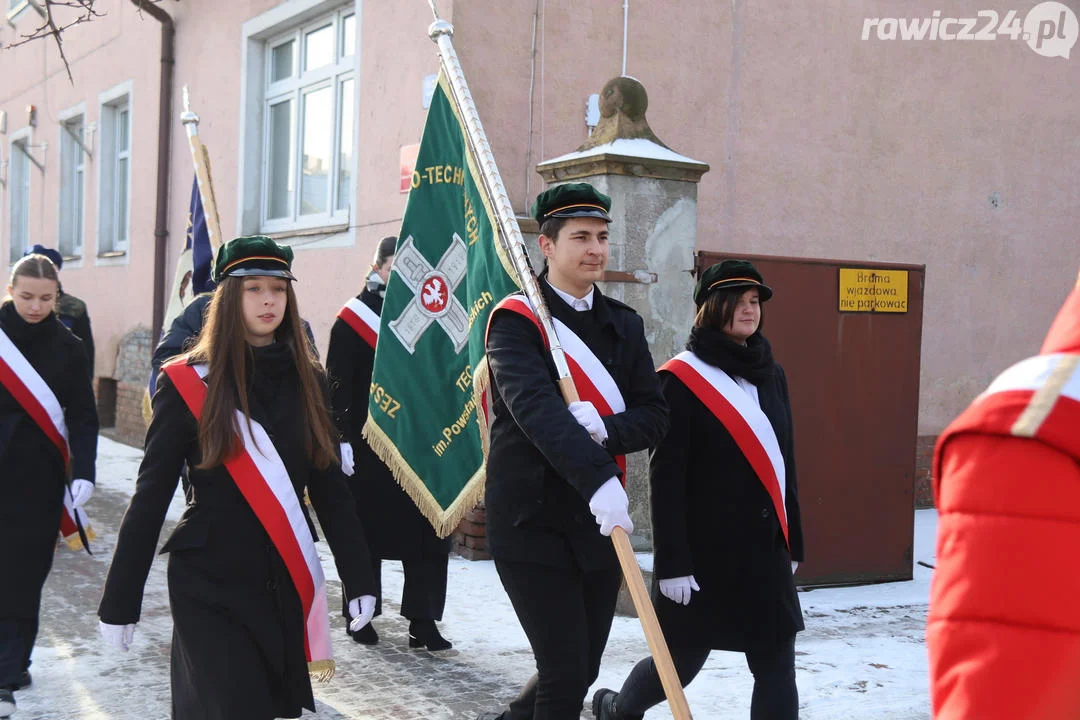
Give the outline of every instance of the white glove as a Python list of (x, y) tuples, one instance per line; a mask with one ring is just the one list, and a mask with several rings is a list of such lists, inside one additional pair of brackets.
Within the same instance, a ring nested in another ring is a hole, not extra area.
[(347, 476), (351, 476), (355, 473), (354, 464), (354, 458), (353, 449), (350, 443), (344, 442), (340, 444), (341, 470)]
[(594, 493), (589, 502), (589, 508), (596, 518), (596, 522), (600, 527), (600, 533), (605, 536), (610, 536), (615, 526), (620, 526), (628, 533), (632, 533), (634, 528), (633, 524), (628, 514), (628, 497), (617, 477), (612, 477), (607, 481)]
[(791, 566), (792, 574), (794, 575), (799, 565), (799, 561), (791, 561)]
[(117, 625), (109, 624), (99, 621), (99, 631), (104, 640), (110, 645), (122, 651), (127, 651), (132, 643), (136, 624)]
[(84, 503), (90, 499), (94, 491), (94, 483), (84, 479), (74, 479), (71, 483), (70, 489), (72, 500), (72, 505), (77, 508), (81, 507)]
[(348, 610), (351, 619), (349, 625), (349, 631), (355, 632), (361, 629), (371, 621), (374, 615), (376, 602), (375, 596), (371, 595), (364, 595), (349, 601)]
[(659, 588), (662, 595), (677, 604), (688, 605), (691, 599), (692, 591), (701, 591), (693, 575), (687, 576), (659, 580)]
[(579, 424), (584, 428), (597, 443), (603, 445), (608, 437), (608, 433), (601, 417), (593, 404), (585, 401), (574, 401), (567, 406), (569, 410)]

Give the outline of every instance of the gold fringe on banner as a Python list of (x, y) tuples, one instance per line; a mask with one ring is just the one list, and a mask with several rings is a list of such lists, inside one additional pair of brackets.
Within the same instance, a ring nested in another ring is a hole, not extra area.
[(334, 676), (336, 669), (335, 661), (331, 659), (326, 660), (321, 660), (313, 661), (308, 663), (308, 669), (310, 678), (315, 681), (324, 684), (329, 682)]
[(395, 479), (433, 527), (438, 537), (445, 538), (455, 530), (468, 511), (475, 507), (483, 496), (485, 473), (486, 468), (483, 464), (469, 480), (450, 507), (444, 510), (382, 429), (369, 416), (362, 430), (362, 435), (374, 452), (389, 468)]
[[(489, 454), (490, 444), (490, 427), (489, 418), (485, 418), (483, 410), (484, 406), (483, 399), (484, 394), (489, 392), (491, 387), (488, 359), (485, 354), (474, 373), (472, 386), (474, 402), (476, 409), (476, 419), (479, 426), (484, 460), (486, 471), (486, 460)], [(490, 410), (490, 402), (488, 406)]]

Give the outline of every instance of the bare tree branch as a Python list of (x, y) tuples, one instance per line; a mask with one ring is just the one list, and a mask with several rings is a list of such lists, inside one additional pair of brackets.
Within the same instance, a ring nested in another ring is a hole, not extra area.
[[(53, 38), (63, 62), (69, 81), (74, 85), (69, 63), (64, 51), (63, 42), (63, 33), (73, 27), (103, 17), (107, 14), (96, 9), (96, 0), (31, 0), (32, 7), (43, 16), (42, 23), (31, 32), (20, 34), (18, 40), (4, 45), (0, 49), (9, 50), (39, 39)], [(58, 21), (54, 14), (58, 8), (64, 8), (60, 14), (69, 18), (66, 22)], [(139, 0), (140, 12), (143, 5), (156, 4), (162, 0)], [(67, 11), (74, 10), (74, 14)]]

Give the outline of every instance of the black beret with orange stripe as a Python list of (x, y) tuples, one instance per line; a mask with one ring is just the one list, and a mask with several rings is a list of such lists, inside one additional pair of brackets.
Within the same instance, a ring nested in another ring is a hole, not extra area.
[(214, 272), (214, 281), (219, 284), (227, 276), (272, 276), (295, 280), (295, 276), (291, 272), (291, 263), (293, 259), (293, 251), (291, 247), (280, 245), (267, 236), (257, 235), (236, 238), (223, 245), (216, 254)]
[(773, 293), (772, 289), (764, 284), (762, 275), (749, 261), (733, 259), (726, 259), (709, 267), (703, 271), (696, 284), (694, 295), (694, 299), (696, 306), (700, 307), (711, 292), (724, 289), (741, 288), (748, 289), (756, 287), (759, 291), (759, 298), (762, 303), (772, 297)]
[(608, 213), (611, 207), (611, 198), (597, 190), (589, 183), (569, 183), (549, 188), (538, 195), (532, 207), (532, 216), (541, 224), (551, 218), (595, 217), (610, 223), (612, 219)]

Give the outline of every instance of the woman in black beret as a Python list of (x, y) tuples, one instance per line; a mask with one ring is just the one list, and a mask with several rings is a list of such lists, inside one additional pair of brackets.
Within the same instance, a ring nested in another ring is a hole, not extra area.
[(330, 417), (327, 381), (304, 336), (292, 283), (292, 250), (262, 236), (231, 240), (218, 251), (213, 278), (217, 285), (199, 341), (190, 353), (164, 365), (157, 385), (143, 459), (131, 503), (123, 519), (99, 609), (101, 633), (109, 644), (127, 651), (140, 615), (143, 591), (165, 515), (185, 462), (190, 471), (183, 516), (160, 552), (169, 554), (168, 580), (173, 629), (171, 648), (172, 719), (177, 720), (266, 720), (299, 717), (303, 708), (315, 710), (309, 674), (323, 679), (333, 674), (327, 585), (314, 544), (317, 536), (302, 499), (306, 490), (331, 547), (346, 595), (354, 631), (370, 621), (375, 607), (374, 586), (364, 534), (341, 471), (337, 432)]
[[(761, 331), (763, 303), (774, 294), (750, 262), (726, 259), (703, 272), (695, 289), (696, 314), (687, 349), (659, 369), (663, 393), (671, 409), (669, 432), (651, 457), (650, 476), (654, 548), (654, 604), (683, 686), (698, 674), (712, 650), (743, 651), (755, 680), (750, 715), (753, 720), (794, 720), (799, 715), (794, 663), (795, 634), (805, 628), (792, 574), (804, 556), (794, 460), (792, 419), (786, 377)], [(637, 664), (618, 693), (604, 688), (594, 694), (593, 711), (598, 720), (642, 718), (645, 711), (665, 699), (654, 661), (648, 657)]]

